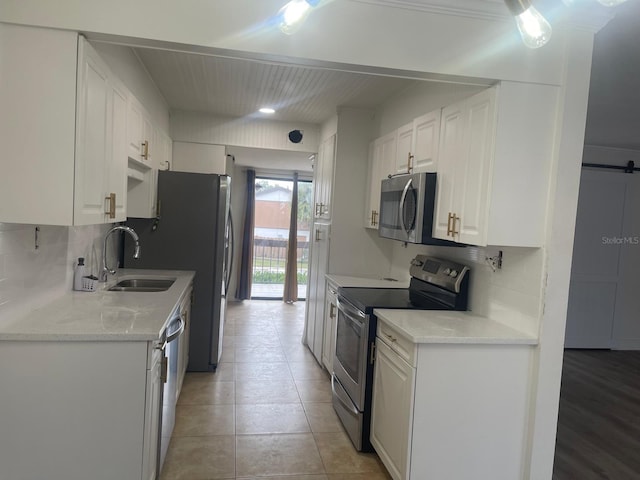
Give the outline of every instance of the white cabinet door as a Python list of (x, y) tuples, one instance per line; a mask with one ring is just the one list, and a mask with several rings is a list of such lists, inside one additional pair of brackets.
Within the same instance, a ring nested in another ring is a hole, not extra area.
[(306, 343), (312, 351), (319, 363), (322, 363), (322, 351), (324, 335), (325, 280), (325, 276), (327, 272), (329, 253), (329, 246), (330, 224), (322, 223), (314, 223), (312, 240), (310, 245), (311, 263), (309, 269), (311, 275), (309, 278), (309, 285), (306, 306)]
[(376, 354), (374, 374), (371, 428), (370, 437), (372, 444), (394, 480), (407, 480), (409, 476), (409, 468), (411, 445), (416, 369), (403, 360), (399, 355), (394, 352), (378, 337), (376, 341)]
[(416, 118), (413, 122), (413, 135), (412, 158), (412, 173), (425, 172), (437, 172), (441, 114), (441, 110), (439, 109)]
[(382, 178), (385, 178), (396, 173), (396, 155), (397, 137), (396, 132), (384, 136), (379, 139), (381, 151), (380, 151), (382, 175)]
[(368, 171), (368, 193), (364, 219), (365, 228), (369, 228), (378, 229), (381, 188), (381, 181), (383, 177), (382, 150), (382, 144), (378, 139), (370, 144)]
[(414, 135), (414, 126), (413, 122), (411, 122), (399, 128), (396, 133), (396, 152), (395, 169), (394, 174), (405, 174), (411, 172), (412, 166)]
[(332, 135), (321, 143), (318, 153), (317, 158), (314, 175), (314, 204), (315, 202), (314, 214), (315, 218), (326, 220), (331, 219), (333, 176), (335, 157), (336, 139), (336, 135)]
[(112, 78), (111, 86), (112, 90), (111, 117), (111, 132), (112, 136), (111, 143), (112, 148), (110, 162), (108, 166), (108, 185), (106, 192), (116, 194), (115, 211), (115, 222), (126, 221), (127, 181), (127, 167), (128, 163), (127, 154), (127, 139), (126, 124), (127, 112), (128, 92), (125, 87)]
[(486, 245), (488, 214), (491, 184), (490, 175), (493, 165), (496, 121), (495, 116), (496, 105), (495, 89), (488, 89), (468, 99), (466, 106), (466, 133), (463, 146), (466, 150), (462, 156), (461, 168), (456, 173), (457, 185), (462, 187), (458, 192), (457, 196), (462, 198), (462, 203), (458, 211), (459, 221), (456, 222), (455, 229), (458, 233), (456, 240), (462, 243), (478, 245)]
[(158, 437), (160, 425), (160, 404), (163, 385), (161, 373), (163, 359), (161, 350), (153, 350), (151, 365), (147, 372), (144, 428), (142, 476), (142, 480), (156, 480), (159, 476), (157, 471)]
[(463, 148), (463, 143), (466, 120), (465, 113), (465, 101), (445, 107), (442, 112), (440, 136), (439, 156), (435, 212), (433, 230), (433, 237), (452, 241), (451, 230), (452, 214), (459, 208), (458, 197), (458, 180), (459, 170), (463, 173), (460, 164)]
[(109, 196), (113, 193), (117, 196), (116, 192), (107, 191), (112, 151), (113, 94), (109, 77), (111, 73), (92, 47), (81, 38), (79, 43), (78, 68), (76, 159), (75, 164), (74, 225), (82, 225), (115, 222), (115, 210), (110, 216), (104, 213), (111, 210)]
[(133, 95), (130, 95), (128, 103), (127, 118), (127, 133), (128, 157), (138, 161), (142, 163), (142, 157), (143, 149), (142, 140), (143, 134), (142, 130), (143, 126), (143, 107)]
[(335, 345), (337, 322), (337, 287), (328, 281), (325, 296), (325, 312), (322, 357), (322, 362), (329, 373), (333, 373), (333, 361), (335, 350)]

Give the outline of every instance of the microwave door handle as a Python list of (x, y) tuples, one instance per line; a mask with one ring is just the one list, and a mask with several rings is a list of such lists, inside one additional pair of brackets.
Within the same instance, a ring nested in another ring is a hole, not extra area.
[(401, 225), (404, 231), (409, 234), (410, 229), (407, 228), (404, 221), (405, 216), (404, 215), (405, 206), (406, 198), (409, 189), (412, 183), (412, 179), (410, 178), (404, 188), (401, 196), (399, 208), (400, 220)]

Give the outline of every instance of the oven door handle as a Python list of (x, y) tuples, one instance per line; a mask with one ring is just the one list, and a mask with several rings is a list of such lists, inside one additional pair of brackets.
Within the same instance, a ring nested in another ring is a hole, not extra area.
[(336, 300), (337, 308), (345, 313), (348, 318), (352, 319), (357, 318), (361, 318), (363, 322), (366, 317), (365, 313), (352, 306), (347, 302), (339, 297)]
[(349, 412), (355, 416), (358, 416), (360, 412), (358, 410), (354, 405), (350, 398), (345, 394), (342, 388), (335, 386), (336, 379), (333, 375), (331, 378), (332, 387), (332, 391), (334, 395), (334, 398), (338, 400)]
[(412, 182), (412, 177), (407, 182), (403, 190), (400, 201), (399, 207), (400, 223), (404, 231), (409, 235), (410, 229), (406, 225), (404, 220), (406, 219), (404, 214), (406, 199), (408, 191), (411, 186)]

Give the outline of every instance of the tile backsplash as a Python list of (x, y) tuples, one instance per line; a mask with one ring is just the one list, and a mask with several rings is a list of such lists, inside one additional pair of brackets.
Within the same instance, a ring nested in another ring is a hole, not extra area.
[(10, 322), (25, 312), (42, 306), (72, 288), (73, 272), (78, 257), (85, 256), (88, 269), (92, 268), (91, 263), (92, 253), (95, 247), (96, 258), (92, 271), (97, 274), (100, 264), (103, 236), (111, 225), (97, 225), (78, 227), (40, 226), (36, 232), (36, 225), (9, 224), (0, 223), (0, 324)]
[[(431, 247), (419, 245), (409, 245), (405, 248), (399, 243), (393, 249), (392, 277), (408, 279), (410, 262), (417, 253), (421, 253), (453, 260), (469, 266), (471, 270), (469, 310), (477, 314), (489, 317), (504, 324), (537, 336), (542, 306), (541, 299), (544, 267), (544, 248), (499, 247), (495, 246), (458, 248), (452, 247)], [(496, 255), (499, 250), (503, 250), (503, 265), (501, 269), (493, 271), (484, 258)]]

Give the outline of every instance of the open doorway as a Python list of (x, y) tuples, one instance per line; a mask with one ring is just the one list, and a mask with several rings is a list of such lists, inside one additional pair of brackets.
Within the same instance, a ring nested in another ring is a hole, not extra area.
[[(288, 242), (291, 223), (292, 194), (294, 185), (293, 180), (279, 179), (264, 177), (255, 177), (255, 217), (253, 263), (251, 298), (283, 300)], [(312, 182), (298, 180), (296, 267), (298, 290), (298, 300), (305, 300), (309, 260), (309, 235), (311, 219)]]

